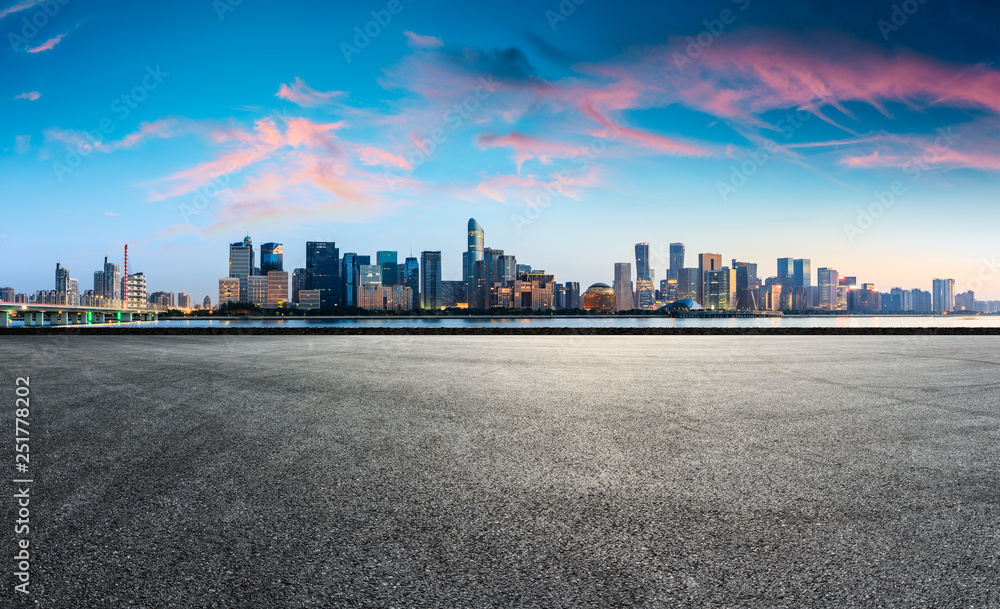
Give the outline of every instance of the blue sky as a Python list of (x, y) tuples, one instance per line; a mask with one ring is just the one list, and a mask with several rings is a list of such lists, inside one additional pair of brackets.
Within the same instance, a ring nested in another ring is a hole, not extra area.
[(760, 0), (610, 3), (593, 0), (497, 3), (386, 1), (350, 3), (207, 0), (153, 3), (18, 0), (0, 4), (4, 83), (0, 98), (0, 196), (5, 204), (0, 249), (6, 262), (0, 282), (23, 292), (52, 288), (55, 261), (69, 268), (85, 290), (106, 254), (120, 263), (123, 244), (130, 245), (130, 270), (145, 272), (151, 290), (186, 291), (200, 301), (227, 272), (227, 244), (249, 233), (256, 243), (283, 241), (287, 268), (303, 265), (306, 240), (333, 240), (345, 252), (442, 250), (445, 279), (459, 279), (466, 221), (474, 216), (486, 230), (486, 243), (556, 275), (558, 281), (611, 282), (614, 262), (631, 261), (635, 242), (650, 242), (657, 278), (663, 278), (668, 243), (685, 242), (691, 267), (699, 251), (758, 262), (761, 276), (773, 275), (776, 257), (805, 257), (881, 287), (929, 288), (932, 277), (955, 277), (959, 291), (972, 287), (980, 299), (1000, 299), (996, 230), (1000, 73), (997, 69), (1000, 10), (979, 2), (764, 2)]

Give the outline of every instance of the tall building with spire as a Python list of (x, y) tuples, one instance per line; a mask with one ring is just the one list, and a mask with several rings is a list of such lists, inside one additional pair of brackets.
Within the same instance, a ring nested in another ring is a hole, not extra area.
[(475, 267), (475, 263), (483, 260), (484, 252), (484, 230), (474, 218), (470, 218), (468, 223), (467, 240), (467, 250), (463, 255), (463, 282), (465, 283), (466, 301), (471, 308), (475, 299), (475, 293), (476, 287), (474, 275)]
[(644, 309), (652, 308), (654, 303), (654, 290), (653, 277), (649, 261), (649, 243), (638, 243), (635, 245), (636, 267), (636, 293), (635, 295), (637, 308)]

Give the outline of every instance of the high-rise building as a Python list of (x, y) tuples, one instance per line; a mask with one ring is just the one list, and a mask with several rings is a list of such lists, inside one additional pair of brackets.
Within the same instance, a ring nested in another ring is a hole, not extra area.
[(699, 269), (695, 268), (682, 268), (678, 270), (677, 291), (677, 300), (683, 300), (688, 299), (697, 301), (699, 294), (699, 287), (700, 283), (699, 276)]
[(300, 291), (306, 289), (306, 269), (302, 268), (295, 268), (292, 273), (291, 286), (291, 298), (292, 302), (297, 303), (299, 302), (299, 295)]
[(397, 259), (398, 255), (396, 251), (378, 251), (376, 255), (377, 263), (381, 268), (381, 273), (382, 285), (386, 286), (390, 286), (398, 284), (399, 273)]
[(356, 294), (358, 308), (370, 310), (408, 310), (412, 302), (412, 293), (409, 287), (402, 285), (386, 286), (370, 284), (358, 287)]
[(635, 306), (635, 302), (631, 277), (631, 263), (615, 263), (614, 268), (614, 280), (613, 287), (616, 297), (616, 312), (632, 310)]
[(911, 291), (913, 306), (913, 311), (918, 312), (933, 312), (932, 297), (931, 292), (918, 289), (912, 289)]
[(484, 248), (484, 232), (482, 228), (474, 218), (470, 218), (468, 223), (467, 238), (467, 251), (463, 253), (463, 281), (466, 286), (466, 299), (468, 306), (472, 307), (475, 300), (475, 294), (476, 286), (474, 278), (474, 267), (476, 262), (483, 260)]
[(265, 276), (271, 271), (283, 271), (283, 244), (270, 242), (261, 245), (260, 274)]
[(974, 291), (969, 290), (965, 292), (956, 294), (954, 298), (955, 305), (954, 308), (955, 311), (975, 311), (975, 296)]
[(65, 303), (71, 306), (77, 306), (80, 304), (79, 299), (79, 284), (77, 279), (70, 278), (68, 284), (68, 288), (66, 296)]
[[(105, 257), (103, 271), (103, 287), (101, 291), (101, 295), (109, 299), (117, 301), (122, 299), (122, 287), (121, 266), (108, 262), (108, 257)], [(95, 283), (95, 294), (98, 290)]]
[(70, 271), (57, 262), (55, 273), (55, 292), (60, 293), (67, 293), (69, 290)]
[(192, 298), (184, 292), (179, 292), (177, 295), (177, 305), (179, 309), (183, 309), (187, 310), (192, 308)]
[(340, 265), (339, 250), (334, 242), (306, 242), (306, 290), (321, 290), (320, 308), (326, 309), (339, 306), (340, 278)]
[(777, 258), (777, 283), (785, 287), (790, 287), (793, 285), (794, 269), (794, 258)]
[(250, 275), (247, 280), (248, 301), (257, 307), (264, 308), (268, 307), (268, 277), (261, 275)]
[(249, 302), (247, 290), (247, 278), (254, 273), (255, 263), (253, 246), (251, 238), (247, 235), (243, 241), (230, 244), (229, 273), (229, 277), (235, 277), (240, 279), (240, 302)]
[(267, 282), (267, 297), (266, 306), (269, 308), (279, 308), (283, 306), (288, 302), (289, 296), (289, 272), (278, 270), (271, 270), (266, 274)]
[(203, 298), (202, 308), (207, 310), (212, 309), (212, 302), (210, 296), (206, 295), (204, 299)]
[(736, 296), (732, 308), (740, 310), (758, 310), (759, 281), (757, 275), (757, 263), (743, 262), (733, 259), (731, 268), (735, 271), (735, 285), (733, 286)]
[(735, 297), (736, 270), (725, 267), (720, 268), (722, 269), (705, 271), (704, 292), (705, 301), (704, 308), (708, 310), (732, 310)]
[(940, 279), (934, 278), (932, 284), (932, 303), (934, 312), (952, 312), (955, 308), (955, 296), (954, 279)]
[(684, 268), (685, 248), (683, 243), (671, 243), (669, 246), (669, 263), (670, 265), (667, 279), (679, 279), (679, 273), (682, 268)]
[(146, 278), (143, 273), (139, 273), (131, 274), (126, 277), (127, 286), (128, 302), (124, 304), (128, 308), (139, 309), (144, 308), (148, 301), (147, 287)]
[(94, 277), (93, 294), (96, 296), (104, 297), (104, 286), (105, 282), (104, 277), (104, 270), (94, 271)]
[(421, 308), (434, 310), (439, 309), (443, 306), (441, 295), (442, 272), (441, 267), (441, 251), (423, 251), (421, 255), (420, 267), (421, 271), (420, 292)]
[(579, 282), (567, 282), (564, 284), (565, 290), (565, 294), (564, 307), (567, 309), (581, 309), (582, 305), (580, 299), (581, 295)]
[(442, 280), (441, 304), (446, 307), (459, 307), (460, 305), (467, 306), (466, 300), (467, 296), (466, 294), (465, 281), (452, 281)]
[(699, 255), (698, 278), (698, 293), (697, 302), (707, 309), (704, 298), (706, 282), (706, 271), (722, 270), (721, 254), (703, 253)]
[(0, 290), (0, 302), (11, 303), (15, 302), (15, 289), (11, 287), (2, 287)]
[(794, 286), (799, 287), (809, 287), (812, 285), (811, 264), (811, 259), (795, 259), (793, 262), (793, 278)]
[(649, 243), (638, 243), (635, 245), (636, 267), (636, 291), (635, 295), (636, 301), (636, 308), (645, 309), (649, 309), (653, 307), (654, 301), (654, 291), (653, 278), (650, 267), (649, 254)]
[(420, 266), (417, 258), (411, 256), (406, 258), (403, 265), (403, 285), (410, 288), (412, 299), (410, 306), (411, 309), (420, 309), (420, 277), (419, 272)]
[(820, 309), (827, 310), (839, 310), (838, 300), (839, 274), (837, 270), (830, 268), (824, 267), (817, 270), (817, 276), (819, 291), (819, 295), (817, 305)]
[(352, 252), (344, 253), (341, 259), (340, 270), (341, 301), (345, 307), (355, 306), (354, 300), (357, 282), (356, 278), (357, 254)]
[[(382, 285), (381, 270), (381, 266), (376, 264), (361, 264), (356, 267), (357, 287), (368, 285)], [(358, 290), (355, 287), (355, 292)]]

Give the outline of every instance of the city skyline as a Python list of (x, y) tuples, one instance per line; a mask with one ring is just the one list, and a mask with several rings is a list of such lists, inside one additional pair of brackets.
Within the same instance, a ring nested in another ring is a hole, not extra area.
[[(0, 283), (23, 287), (50, 273), (50, 259), (79, 270), (130, 243), (154, 291), (182, 284), (234, 234), (270, 234), (298, 257), (309, 240), (336, 241), (344, 252), (391, 246), (402, 252), (441, 251), (444, 278), (461, 277), (462, 242), (453, 241), (453, 223), (474, 214), (499, 243), (516, 243), (520, 258), (586, 285), (612, 280), (606, 262), (634, 261), (633, 244), (684, 242), (689, 250), (764, 262), (793, 254), (855, 273), (878, 285), (926, 286), (927, 277), (954, 277), (960, 287), (990, 272), (976, 293), (1000, 299), (995, 238), (1000, 92), (993, 11), (976, 2), (928, 3), (854, 2), (832, 6), (726, 0), (687, 5), (639, 2), (626, 12), (605, 3), (514, 2), (498, 6), (443, 1), (430, 11), (400, 0), (341, 6), (306, 1), (293, 9), (244, 2), (176, 3), (167, 11), (126, 2), (51, 5), (25, 0), (0, 11), (11, 47), (0, 55), (10, 86), (0, 104), (10, 118), (0, 129), (0, 194), (7, 205), (0, 251), (9, 261)], [(194, 294), (211, 294), (215, 273), (204, 272), (186, 287)], [(171, 30), (187, 31), (185, 44), (177, 45)], [(38, 213), (46, 217), (46, 229), (34, 228)]]
[[(520, 286), (505, 296), (489, 296), (482, 286), (523, 279), (541, 279), (548, 301), (526, 296), (526, 308), (568, 308), (582, 292), (581, 283), (517, 261), (515, 253), (487, 245), (486, 231), (475, 218), (468, 219), (466, 233), (467, 251), (462, 253), (462, 276), (452, 280), (442, 275), (442, 251), (421, 251), (419, 260), (410, 255), (400, 264), (397, 250), (377, 250), (375, 256), (343, 251), (335, 242), (307, 241), (303, 265), (284, 268), (284, 243), (269, 241), (255, 247), (251, 235), (229, 244), (228, 274), (218, 278), (217, 291), (208, 293), (203, 301), (218, 306), (227, 301), (258, 304), (266, 309), (295, 304), (307, 308), (372, 307), (374, 302), (396, 302), (396, 308), (433, 309), (449, 306), (449, 299), (476, 308), (519, 305), (499, 303), (521, 293)], [(952, 278), (932, 277), (929, 291), (918, 286), (880, 286), (826, 266), (817, 268), (814, 282), (811, 258), (778, 257), (773, 276), (757, 272), (766, 266), (733, 257), (728, 265), (720, 253), (697, 253), (697, 266), (686, 266), (685, 243), (672, 241), (667, 248), (651, 250), (648, 242), (634, 243), (635, 271), (631, 262), (614, 262), (612, 282), (617, 311), (660, 308), (672, 302), (691, 300), (708, 309), (769, 310), (919, 311), (930, 312), (972, 311), (995, 312), (1000, 301), (983, 297), (973, 286), (961, 286)], [(149, 289), (143, 271), (123, 274), (120, 266), (105, 257), (103, 267), (93, 273), (93, 289), (82, 288), (69, 269), (56, 261), (54, 289), (47, 297), (68, 304), (62, 294), (73, 293), (78, 300), (87, 297), (119, 298), (127, 283), (131, 299), (174, 306), (174, 291)], [(51, 291), (46, 288), (21, 292), (11, 286), (0, 287), (0, 301), (13, 294), (28, 300)], [(200, 301), (183, 290), (176, 291), (192, 307)], [(381, 291), (362, 293), (360, 287), (382, 286)], [(655, 282), (657, 264), (664, 264), (661, 281)], [(569, 285), (574, 286), (574, 296), (559, 295)], [(448, 284), (457, 284), (462, 290), (450, 294)], [(858, 289), (873, 296), (849, 294)], [(522, 278), (523, 272), (544, 275)], [(598, 280), (591, 287), (608, 284)]]

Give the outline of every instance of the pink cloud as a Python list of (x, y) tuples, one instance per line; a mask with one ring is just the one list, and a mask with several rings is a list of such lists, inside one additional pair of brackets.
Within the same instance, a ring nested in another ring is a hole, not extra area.
[(427, 49), (441, 48), (445, 45), (442, 39), (437, 37), (417, 34), (411, 31), (404, 31), (404, 34), (407, 40), (407, 44), (412, 48), (418, 49), (422, 48)]
[(546, 179), (537, 177), (533, 175), (524, 176), (514, 175), (499, 175), (491, 177), (480, 183), (476, 188), (477, 193), (504, 204), (511, 198), (522, 197), (532, 202), (536, 196), (564, 196), (570, 199), (579, 200), (580, 194), (580, 189), (594, 187), (600, 184), (596, 170), (591, 166), (584, 174), (574, 174), (570, 172), (553, 173)]
[(56, 46), (68, 33), (64, 33), (48, 40), (36, 47), (27, 49), (27, 53), (38, 53), (43, 51), (50, 50)]
[(332, 100), (343, 95), (342, 91), (332, 91), (324, 92), (318, 91), (310, 87), (300, 78), (296, 77), (290, 85), (281, 84), (279, 90), (275, 95), (280, 98), (297, 104), (303, 107), (316, 107), (326, 105)]
[(13, 99), (17, 100), (22, 99), (29, 101), (34, 101), (38, 100), (41, 96), (38, 91), (29, 91), (31, 92), (26, 92), (16, 95)]
[(16, 3), (5, 9), (0, 10), (0, 19), (1, 19), (11, 14), (29, 9), (45, 1), (46, 0), (23, 0), (23, 1)]
[(356, 149), (356, 153), (363, 164), (371, 166), (377, 165), (391, 167), (396, 167), (407, 171), (411, 169), (413, 165), (400, 156), (393, 153), (370, 146), (361, 146)]
[(523, 163), (529, 160), (537, 159), (544, 164), (548, 164), (557, 158), (567, 159), (580, 154), (580, 147), (557, 142), (548, 141), (520, 133), (512, 130), (505, 136), (486, 134), (476, 137), (476, 142), (481, 149), (486, 149), (494, 147), (512, 147), (515, 151), (514, 157), (519, 175)]

